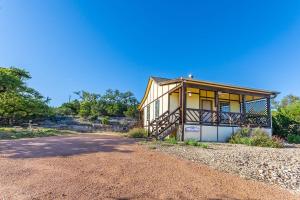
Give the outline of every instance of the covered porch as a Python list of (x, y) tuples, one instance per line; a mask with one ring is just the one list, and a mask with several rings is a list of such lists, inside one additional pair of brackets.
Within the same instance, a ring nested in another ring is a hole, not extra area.
[(228, 127), (240, 127), (244, 126), (255, 127), (271, 128), (272, 124), (271, 117), (271, 106), (270, 102), (271, 96), (266, 94), (241, 88), (239, 91), (235, 88), (210, 87), (199, 84), (187, 83), (183, 82), (182, 87), (175, 91), (173, 91), (170, 95), (169, 111), (171, 112), (179, 106), (181, 110), (181, 118), (182, 124), (191, 125), (223, 126)]

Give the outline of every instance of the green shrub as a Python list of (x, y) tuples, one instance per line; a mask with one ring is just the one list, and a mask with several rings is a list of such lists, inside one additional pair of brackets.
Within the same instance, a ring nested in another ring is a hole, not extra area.
[(291, 134), (300, 135), (300, 97), (298, 97), (293, 95), (289, 95), (285, 97), (279, 102), (275, 102), (275, 108), (277, 109), (272, 112), (273, 130), (274, 135), (277, 135), (284, 138), (288, 138), (286, 137)]
[(167, 138), (163, 141), (167, 141), (165, 142), (172, 144), (177, 144), (178, 142), (175, 137), (170, 137), (168, 138)]
[(270, 138), (266, 132), (259, 128), (252, 130), (248, 128), (243, 128), (239, 130), (236, 133), (232, 135), (229, 141), (230, 143), (235, 144), (243, 144), (251, 146), (267, 147), (278, 148), (282, 148), (283, 146), (283, 140), (278, 137), (274, 137)]
[(136, 138), (144, 138), (148, 136), (146, 135), (148, 135), (146, 130), (143, 128), (134, 128), (130, 130), (128, 134), (129, 137)]
[(271, 145), (273, 145), (270, 147), (277, 148), (283, 148), (284, 146), (284, 140), (281, 138), (277, 136), (272, 136), (272, 141)]
[(15, 128), (3, 127), (4, 128), (0, 128), (0, 133), (12, 133), (16, 132), (16, 129)]
[(203, 143), (196, 141), (198, 140), (193, 139), (189, 139), (185, 141), (184, 144), (187, 145), (200, 147), (204, 148), (208, 148), (208, 145), (207, 144), (203, 144)]
[(240, 128), (242, 129), (239, 129), (235, 132), (236, 133), (232, 135), (229, 141), (230, 143), (235, 144), (246, 144), (250, 145), (249, 136), (250, 138), (251, 133), (251, 129), (249, 128)]
[(109, 124), (109, 117), (107, 116), (103, 117), (101, 120), (102, 124), (107, 125)]
[(206, 144), (198, 142), (197, 146), (204, 148), (208, 149), (206, 148), (208, 148), (208, 144)]
[(287, 140), (289, 143), (293, 143), (300, 144), (300, 135), (290, 134), (287, 136)]
[(0, 128), (0, 139), (13, 139), (28, 138), (41, 137), (54, 136), (62, 134), (64, 134), (64, 133), (54, 129), (32, 129), (34, 130), (22, 129), (18, 130), (13, 128)]
[(266, 133), (260, 129), (254, 129), (254, 130), (251, 137), (251, 145), (254, 146), (267, 147), (271, 145), (272, 141), (272, 139), (266, 134), (268, 133)]
[(197, 146), (198, 141), (194, 139), (189, 139), (184, 142), (185, 144), (186, 145)]

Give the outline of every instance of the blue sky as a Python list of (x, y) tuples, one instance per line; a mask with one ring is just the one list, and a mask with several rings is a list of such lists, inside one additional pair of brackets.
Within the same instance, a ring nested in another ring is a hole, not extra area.
[(68, 100), (73, 91), (86, 90), (93, 92), (102, 93), (108, 88), (132, 91), (141, 100), (149, 76), (153, 75), (171, 78), (186, 76), (191, 73), (198, 79), (265, 89), (276, 90), (282, 93), (280, 97), (291, 93), (300, 96), (300, 1), (253, 0), (245, 1), (236, 0), (202, 1), (171, 1), (155, 0), (147, 1), (131, 0), (83, 1), (53, 0), (43, 1), (35, 0), (0, 0), (0, 66), (18, 66), (30, 71), (33, 77), (29, 85), (39, 90), (43, 95), (52, 98), (51, 105), (57, 105)]

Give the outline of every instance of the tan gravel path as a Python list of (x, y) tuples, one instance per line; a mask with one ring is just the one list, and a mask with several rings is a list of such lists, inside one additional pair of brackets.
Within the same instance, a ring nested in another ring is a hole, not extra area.
[(203, 165), (180, 159), (147, 149), (146, 147), (135, 144), (134, 140), (112, 135), (104, 135), (80, 134), (82, 135), (65, 136), (7, 141), (0, 141), (0, 199), (102, 199), (208, 199), (212, 200), (221, 199), (298, 199), (288, 192), (276, 187), (257, 182), (245, 180), (237, 176), (220, 172)]

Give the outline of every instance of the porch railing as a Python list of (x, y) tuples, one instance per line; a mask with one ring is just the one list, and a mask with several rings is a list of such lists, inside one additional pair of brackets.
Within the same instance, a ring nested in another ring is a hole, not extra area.
[(193, 124), (214, 125), (237, 126), (263, 127), (270, 127), (270, 120), (268, 116), (269, 115), (259, 114), (242, 113), (228, 112), (221, 112), (210, 110), (197, 109), (187, 108), (186, 111), (186, 123), (189, 124)]

